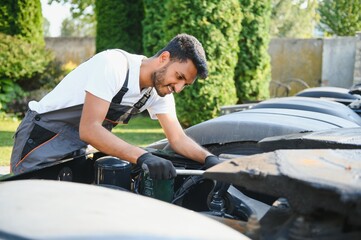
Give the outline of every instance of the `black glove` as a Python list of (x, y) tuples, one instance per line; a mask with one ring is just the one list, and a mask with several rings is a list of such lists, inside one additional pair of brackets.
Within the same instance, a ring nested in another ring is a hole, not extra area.
[(159, 179), (168, 179), (175, 178), (177, 174), (176, 175), (176, 170), (173, 165), (171, 161), (159, 157), (151, 154), (152, 153), (146, 153), (142, 155), (137, 159), (137, 165), (139, 165), (144, 171), (149, 172), (150, 179), (151, 178), (156, 180)]
[(217, 156), (214, 155), (210, 155), (206, 157), (205, 162), (202, 168), (203, 169), (205, 170), (214, 166), (222, 162)]

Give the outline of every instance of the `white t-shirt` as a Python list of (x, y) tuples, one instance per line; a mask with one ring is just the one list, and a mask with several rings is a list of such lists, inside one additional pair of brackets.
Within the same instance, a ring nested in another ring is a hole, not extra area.
[[(145, 57), (141, 55), (130, 54), (121, 50), (112, 49), (101, 52), (95, 55), (87, 61), (83, 63), (71, 72), (49, 93), (38, 102), (34, 101), (29, 102), (30, 109), (39, 113), (43, 113), (73, 106), (79, 105), (84, 103), (85, 93), (87, 91), (96, 96), (111, 103), (112, 98), (116, 95), (123, 85), (125, 80), (128, 63), (129, 65), (129, 71), (128, 90), (121, 103), (122, 105), (133, 106), (143, 95), (147, 89), (140, 91), (139, 75), (141, 62)], [(155, 114), (169, 113), (175, 116), (176, 115), (174, 98), (172, 94), (160, 97), (154, 88), (152, 94), (140, 111), (147, 109), (152, 119), (157, 119)]]

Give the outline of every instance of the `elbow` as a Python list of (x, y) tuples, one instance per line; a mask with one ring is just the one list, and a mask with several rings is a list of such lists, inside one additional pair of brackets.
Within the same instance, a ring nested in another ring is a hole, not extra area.
[(177, 141), (168, 139), (169, 145), (173, 148), (171, 149), (176, 149), (178, 145), (178, 142)]
[(185, 134), (181, 134), (175, 137), (169, 138), (168, 139), (169, 143), (172, 148), (175, 149), (179, 146), (180, 146), (185, 142), (188, 140), (188, 136)]
[(85, 141), (83, 142), (90, 143), (91, 141), (91, 135), (89, 129), (85, 126), (80, 125), (79, 128), (79, 136), (80, 140)]

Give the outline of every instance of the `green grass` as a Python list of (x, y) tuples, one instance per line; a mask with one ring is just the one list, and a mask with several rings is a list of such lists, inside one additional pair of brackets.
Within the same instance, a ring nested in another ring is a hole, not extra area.
[(10, 157), (13, 144), (13, 136), (19, 123), (19, 121), (15, 119), (12, 119), (9, 118), (5, 119), (0, 119), (0, 166), (6, 166), (10, 164)]
[(129, 143), (134, 145), (143, 147), (148, 145), (151, 143), (159, 140), (165, 138), (163, 131), (158, 121), (149, 119), (149, 117), (139, 116), (130, 120), (129, 124), (125, 125), (118, 125), (112, 132), (116, 135)]
[[(134, 145), (143, 147), (151, 143), (159, 140), (164, 138), (165, 136), (158, 122), (150, 119), (149, 117), (139, 116), (131, 119), (128, 125), (118, 125), (112, 132), (124, 140)], [(13, 136), (16, 129), (20, 122), (14, 119), (0, 119), (0, 166), (6, 166), (10, 164), (10, 157), (13, 144)]]

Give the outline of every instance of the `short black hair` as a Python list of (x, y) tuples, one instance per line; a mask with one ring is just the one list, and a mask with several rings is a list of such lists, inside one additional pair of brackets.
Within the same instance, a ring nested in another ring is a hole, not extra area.
[(186, 62), (189, 58), (193, 63), (197, 70), (197, 76), (202, 79), (205, 79), (208, 75), (208, 71), (206, 57), (205, 52), (201, 44), (194, 36), (183, 33), (174, 37), (164, 48), (157, 52), (156, 57), (160, 55), (162, 52), (167, 51), (170, 53), (170, 59), (173, 61)]

